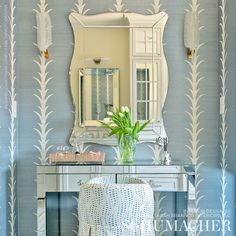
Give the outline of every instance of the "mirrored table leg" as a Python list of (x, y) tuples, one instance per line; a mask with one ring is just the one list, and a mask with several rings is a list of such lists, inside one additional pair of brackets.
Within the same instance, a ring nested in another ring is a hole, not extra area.
[(37, 236), (46, 236), (46, 199), (44, 198), (39, 198), (41, 199), (37, 199)]

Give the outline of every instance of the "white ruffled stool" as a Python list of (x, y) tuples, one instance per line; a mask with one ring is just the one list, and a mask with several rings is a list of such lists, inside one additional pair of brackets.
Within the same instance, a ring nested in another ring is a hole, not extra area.
[(153, 225), (154, 204), (153, 191), (149, 185), (149, 184), (142, 180), (136, 178), (124, 177), (120, 179), (118, 183), (116, 183), (109, 177), (99, 177), (91, 180), (81, 186), (80, 190), (78, 207), (79, 215), (79, 236), (155, 236)]

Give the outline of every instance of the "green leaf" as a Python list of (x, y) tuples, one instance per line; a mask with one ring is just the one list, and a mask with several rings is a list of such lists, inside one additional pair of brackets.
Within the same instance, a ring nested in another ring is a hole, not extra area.
[(129, 128), (130, 127), (132, 126), (130, 114), (131, 113), (127, 112), (125, 113), (126, 121), (127, 124)]
[(114, 135), (118, 133), (120, 129), (116, 127), (117, 128), (113, 128), (113, 130), (109, 133), (109, 137), (110, 136)]
[[(120, 108), (115, 108), (113, 112), (113, 115), (109, 117), (112, 123), (104, 121), (99, 121), (104, 127), (110, 130), (109, 136), (115, 135), (117, 136), (119, 141), (125, 136), (123, 135), (131, 135), (133, 140), (137, 140), (138, 142), (138, 133), (144, 129), (148, 124), (150, 122), (149, 120), (144, 123), (141, 126), (139, 121), (137, 121), (133, 124), (132, 124), (130, 112), (122, 112)], [(124, 114), (121, 117), (120, 113)]]
[(133, 132), (132, 128), (127, 127), (125, 130), (127, 133), (128, 134), (132, 134), (132, 130)]
[(141, 125), (138, 131), (139, 132), (143, 130), (150, 122), (150, 120), (147, 121)]
[(108, 129), (112, 130), (116, 127), (110, 125), (110, 124), (107, 123), (103, 121), (99, 121), (102, 125), (104, 127)]
[(139, 121), (136, 121), (135, 123), (135, 127), (134, 127), (137, 133), (139, 131), (140, 125)]

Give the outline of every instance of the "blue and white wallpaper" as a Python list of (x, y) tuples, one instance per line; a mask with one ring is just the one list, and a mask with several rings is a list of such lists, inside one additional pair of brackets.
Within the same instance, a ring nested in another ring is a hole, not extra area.
[[(73, 10), (85, 14), (92, 14), (110, 11), (126, 11), (150, 14), (165, 10), (169, 16), (164, 35), (165, 53), (169, 70), (169, 88), (164, 110), (164, 121), (169, 140), (169, 150), (173, 160), (196, 163), (197, 209), (199, 219), (230, 220), (230, 232), (227, 227), (217, 231), (197, 231), (195, 235), (232, 236), (236, 235), (235, 222), (235, 215), (236, 131), (236, 75), (236, 26), (236, 2), (232, 0), (123, 0), (63, 0), (59, 1), (55, 0), (0, 0), (0, 152), (0, 235), (14, 235), (29, 236), (36, 235), (36, 163), (46, 163), (48, 152), (55, 150), (58, 145), (67, 145), (73, 124), (73, 109), (69, 87), (69, 70), (73, 49), (73, 35), (68, 19), (69, 13)], [(75, 235), (77, 224), (76, 216), (71, 220), (71, 208), (76, 205), (76, 201), (71, 194), (65, 194), (60, 197), (60, 202), (55, 200), (58, 196), (52, 194), (48, 199), (49, 215), (53, 217), (57, 214), (57, 205), (60, 204), (62, 209), (61, 235)], [(36, 45), (36, 22), (35, 11), (49, 11), (52, 23), (52, 44), (49, 48), (49, 60), (42, 58)], [(184, 16), (186, 11), (196, 11), (199, 16), (199, 46), (192, 60), (187, 60), (183, 39)], [(174, 201), (173, 196), (157, 194), (158, 206), (157, 212), (167, 205)], [(151, 158), (152, 151), (144, 145), (137, 147), (138, 158)], [(50, 236), (58, 235), (53, 223), (54, 219), (50, 217), (49, 223)], [(107, 155), (113, 154), (111, 150), (107, 150)]]

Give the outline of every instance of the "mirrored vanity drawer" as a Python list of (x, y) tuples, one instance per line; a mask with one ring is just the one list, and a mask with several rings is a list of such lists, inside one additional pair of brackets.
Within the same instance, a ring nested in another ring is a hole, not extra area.
[(91, 174), (70, 174), (66, 175), (62, 174), (46, 174), (44, 175), (38, 175), (37, 180), (37, 194), (39, 198), (44, 198), (47, 191), (48, 192), (75, 192), (79, 191), (80, 187), (81, 184), (86, 182), (87, 181), (91, 178)]
[(90, 174), (65, 174), (67, 175), (62, 175), (60, 176), (62, 185), (63, 191), (76, 192), (80, 190), (80, 188), (81, 184), (85, 183), (92, 178)]
[(187, 174), (157, 174), (153, 175), (143, 174), (138, 174), (134, 175), (131, 175), (144, 180), (150, 184), (154, 191), (179, 192), (181, 191), (186, 192), (188, 191), (188, 185), (187, 181), (188, 179)]
[(85, 183), (91, 179), (96, 177), (107, 176), (113, 177), (113, 178), (115, 182), (115, 175), (101, 174), (70, 174), (66, 175), (61, 175), (61, 181), (63, 184), (63, 191), (73, 192), (77, 192), (80, 190), (80, 186)]
[(93, 178), (103, 176), (112, 176), (110, 177), (114, 179), (115, 182), (115, 173), (114, 175), (106, 174), (98, 173), (100, 174), (56, 174), (58, 175), (52, 174), (38, 175), (37, 180), (37, 194), (38, 198), (44, 198), (47, 191), (48, 192), (76, 192), (80, 191), (80, 186), (88, 181)]
[(186, 173), (186, 172), (183, 166), (175, 166), (177, 165), (171, 166), (165, 165), (161, 166), (157, 166), (153, 165), (154, 166), (136, 166), (136, 173), (149, 174), (156, 174), (154, 173), (161, 174), (169, 174), (167, 173), (173, 174), (177, 174)]

